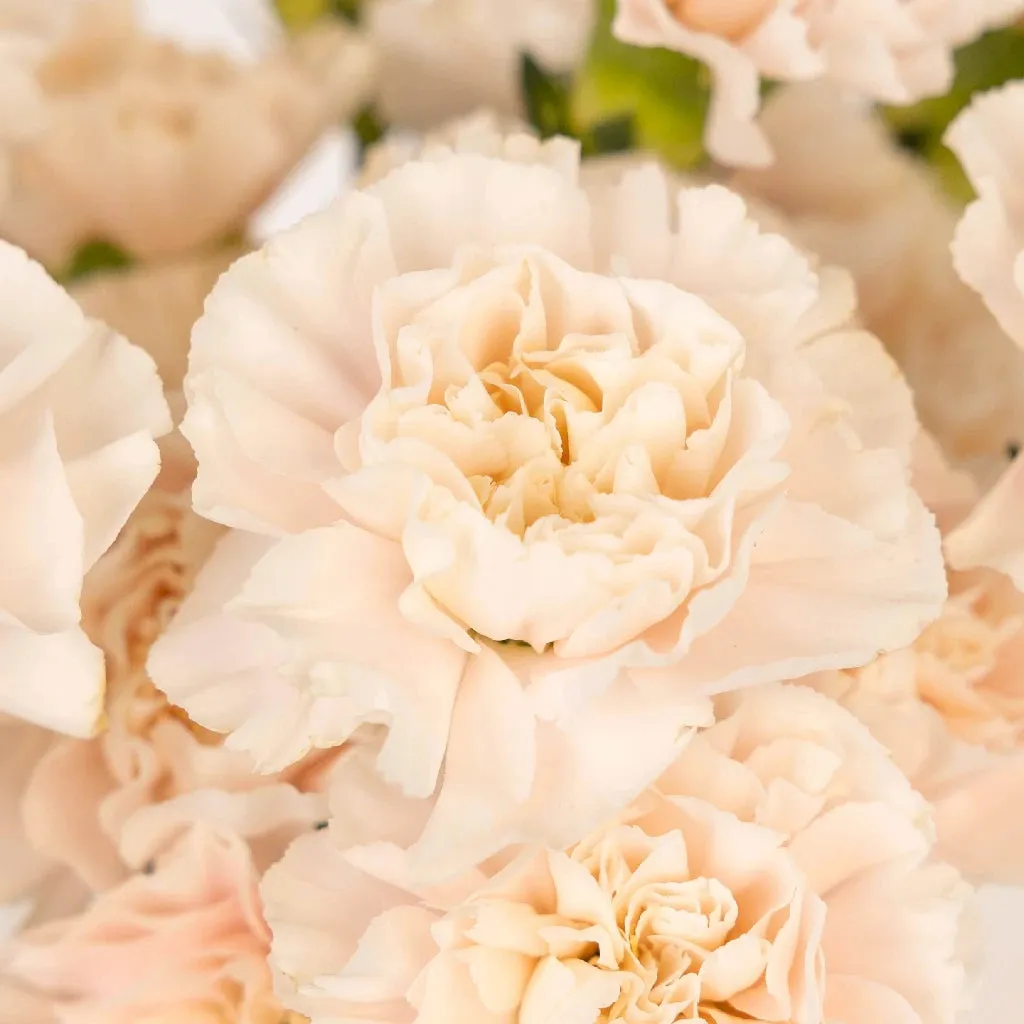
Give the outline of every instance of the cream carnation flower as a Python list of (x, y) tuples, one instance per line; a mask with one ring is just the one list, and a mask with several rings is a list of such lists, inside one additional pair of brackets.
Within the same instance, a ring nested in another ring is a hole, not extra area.
[(936, 529), (908, 482), (910, 445), (918, 429), (906, 386), (874, 338), (846, 327), (851, 293), (843, 275), (817, 274), (783, 238), (759, 233), (738, 197), (718, 187), (676, 191), (650, 166), (591, 197), (576, 183), (577, 153), (564, 139), (543, 146), (524, 136), (501, 143), (502, 157), (442, 149), (402, 167), (235, 264), (216, 286), (193, 333), (184, 430), (199, 458), (194, 499), (198, 512), (240, 529), (222, 541), (149, 663), (154, 681), (201, 726), (229, 734), (228, 746), (252, 752), (263, 770), (277, 770), (314, 748), (338, 745), (363, 723), (389, 725), (379, 770), (413, 797), (428, 797), (442, 777), (441, 795), (419, 851), (425, 870), (453, 871), (512, 841), (537, 838), (563, 846), (622, 806), (669, 762), (687, 728), (707, 721), (700, 695), (821, 668), (863, 664), (881, 650), (909, 643), (938, 612), (946, 589)]
[(350, 847), (343, 827), (302, 837), (263, 881), (264, 906), (274, 936), (271, 959), (285, 1003), (317, 1020), (515, 1021), (670, 1022), (683, 1020), (866, 1024), (953, 1024), (964, 975), (957, 958), (959, 917), (966, 889), (954, 870), (932, 859), (926, 807), (864, 728), (838, 706), (807, 689), (767, 686), (722, 704), (719, 724), (699, 735), (661, 780), (621, 814), (565, 850), (514, 850), (438, 888), (412, 884), (402, 850), (389, 841)]
[(142, 1024), (275, 1024), (288, 1018), (273, 995), (266, 959), (270, 938), (259, 907), (256, 876), (246, 846), (235, 838), (197, 830), (187, 835), (154, 873), (137, 875), (99, 897), (82, 914), (24, 933), (6, 954), (8, 972), (46, 998), (51, 1018), (64, 1024)]
[(0, 305), (3, 309), (4, 366), (1, 373), (0, 468), (3, 495), (3, 571), (0, 592), (0, 710), (72, 735), (88, 736), (99, 726), (104, 692), (103, 656), (82, 631), (79, 599), (85, 575), (107, 549), (157, 474), (160, 456), (154, 437), (170, 429), (169, 414), (152, 359), (101, 324), (87, 319), (69, 297), (25, 253), (0, 242)]
[(377, 104), (387, 122), (414, 128), (433, 128), (440, 122), (482, 107), (504, 114), (522, 113), (520, 72), (523, 52), (531, 54), (548, 72), (570, 72), (582, 59), (594, 22), (594, 0), (519, 0), (513, 5), (504, 0), (374, 0), (366, 8), (367, 32), (380, 57)]
[(1024, 120), (1024, 82), (1016, 82), (980, 96), (950, 126), (944, 141), (960, 160), (979, 197), (967, 210), (957, 229), (953, 250), (956, 267), (963, 280), (978, 292), (1009, 335), (1024, 347), (1024, 185), (1020, 182), (1024, 169), (1024, 140), (1019, 129)]
[(879, 337), (907, 375), (921, 419), (953, 461), (974, 473), (986, 485), (994, 481), (1006, 466), (1006, 450), (1024, 441), (1024, 353), (1004, 334), (976, 294), (959, 279), (948, 254), (959, 214), (929, 170), (897, 147), (887, 127), (869, 110), (822, 83), (781, 88), (767, 102), (761, 123), (777, 156), (772, 168), (736, 174), (730, 183), (745, 195), (773, 205), (785, 219), (787, 233), (804, 247), (850, 270), (856, 280), (860, 314), (866, 326)]
[(725, 164), (762, 165), (772, 161), (771, 147), (754, 121), (759, 108), (761, 76), (790, 82), (825, 77), (870, 98), (887, 103), (906, 104), (945, 92), (953, 79), (952, 50), (992, 27), (1010, 22), (1024, 7), (1020, 0), (884, 0), (870, 4), (839, 0), (619, 0), (613, 30), (618, 38), (638, 45), (663, 47), (683, 52), (706, 63), (715, 79), (706, 143), (712, 155)]
[[(363, 40), (341, 25), (321, 25), (301, 34), (253, 66), (241, 65), (220, 54), (191, 52), (142, 32), (126, 11), (120, 19), (101, 9), (105, 20), (88, 24), (42, 67), (40, 79), (50, 105), (50, 124), (42, 137), (21, 152), (16, 163), (16, 201), (2, 224), (4, 234), (49, 263), (64, 262), (78, 244), (100, 238), (142, 258), (168, 257), (204, 245), (218, 243), (240, 229), (327, 127), (355, 112), (369, 96), (373, 57)], [(126, 6), (115, 2), (114, 14)]]

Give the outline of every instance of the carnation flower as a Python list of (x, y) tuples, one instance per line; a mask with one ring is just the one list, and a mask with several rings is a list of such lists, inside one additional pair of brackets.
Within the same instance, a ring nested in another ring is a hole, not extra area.
[(451, 872), (514, 840), (540, 839), (564, 846), (622, 806), (668, 764), (689, 728), (708, 720), (700, 695), (823, 668), (863, 664), (881, 650), (909, 643), (940, 609), (946, 588), (934, 522), (908, 484), (910, 445), (918, 430), (907, 388), (875, 339), (846, 327), (851, 293), (842, 275), (818, 274), (783, 238), (759, 233), (739, 198), (719, 187), (675, 191), (655, 167), (644, 168), (591, 199), (577, 183), (575, 148), (521, 137), (494, 144), (503, 157), (442, 149), (400, 168), (235, 264), (216, 286), (194, 331), (183, 428), (200, 462), (193, 498), (198, 512), (239, 529), (221, 542), (150, 661), (151, 677), (193, 720), (254, 755), (262, 771), (277, 771), (314, 748), (336, 746), (365, 723), (390, 727), (378, 761), (383, 776), (417, 798), (442, 790), (419, 852), (426, 871)]
[(875, 3), (846, 3), (841, 0), (739, 0), (727, 4), (716, 0), (619, 0), (613, 30), (618, 38), (633, 44), (678, 50), (706, 63), (715, 79), (707, 132), (707, 145), (712, 155), (723, 163), (748, 166), (770, 164), (773, 151), (754, 121), (760, 104), (760, 77), (790, 82), (825, 77), (876, 101), (905, 105), (947, 91), (953, 77), (952, 49), (974, 39), (988, 29), (1011, 21), (1023, 9), (1020, 0), (881, 0)]
[(143, 1021), (165, 1024), (276, 1024), (287, 1017), (272, 993), (266, 958), (270, 939), (259, 906), (256, 875), (246, 845), (233, 837), (197, 829), (184, 838), (169, 858), (151, 874), (139, 874), (100, 896), (82, 914), (31, 930), (20, 936), (7, 956), (9, 973), (47, 999), (51, 1018), (62, 1024), (139, 1024)]
[(777, 157), (770, 169), (737, 173), (730, 183), (745, 195), (772, 205), (785, 218), (787, 232), (804, 247), (853, 272), (863, 323), (881, 339), (907, 376), (922, 421), (954, 462), (970, 470), (986, 485), (994, 481), (1006, 466), (1006, 450), (1024, 440), (1024, 354), (999, 327), (976, 294), (959, 279), (948, 255), (959, 213), (929, 169), (898, 147), (884, 123), (868, 109), (822, 83), (781, 88), (767, 101), (761, 123)]
[(376, 104), (387, 122), (410, 128), (433, 128), (441, 121), (485, 107), (503, 114), (522, 113), (521, 65), (523, 53), (529, 54), (550, 72), (571, 72), (581, 61), (595, 20), (593, 0), (520, 0), (515, 5), (499, 0), (374, 0), (366, 9), (367, 33), (381, 61)]
[[(891, 751), (895, 761), (919, 791), (935, 804), (940, 843), (946, 856), (970, 874), (1010, 884), (1024, 882), (1024, 862), (1021, 857), (1024, 823), (1013, 809), (1020, 805), (1024, 787), (1024, 598), (1005, 577), (994, 574), (952, 575), (952, 595), (942, 616), (908, 649), (887, 655), (862, 669), (816, 675), (807, 681), (853, 711)], [(1016, 773), (1016, 785), (1010, 789), (1011, 772)]]
[(317, 25), (251, 66), (239, 64), (220, 54), (191, 52), (141, 32), (123, 3), (111, 8), (102, 0), (98, 12), (39, 71), (51, 111), (47, 132), (19, 154), (16, 164), (16, 199), (3, 224), (4, 234), (52, 265), (66, 261), (79, 243), (101, 239), (142, 258), (166, 258), (203, 245), (217, 244), (240, 229), (327, 127), (355, 112), (367, 100), (373, 61), (364, 41), (342, 25)]
[(317, 1020), (518, 1021), (668, 1022), (680, 1020), (866, 1024), (952, 1024), (960, 1003), (964, 971), (958, 961), (959, 919), (966, 890), (955, 871), (934, 859), (926, 806), (864, 728), (835, 704), (803, 688), (768, 686), (720, 703), (720, 722), (695, 738), (668, 772), (625, 811), (567, 849), (516, 849), (442, 886), (421, 887), (411, 882), (404, 851), (389, 841), (351, 847), (340, 827), (300, 838), (264, 880), (262, 893), (273, 940), (271, 959), (285, 1003)]
[(170, 429), (169, 414), (152, 359), (98, 322), (89, 320), (40, 267), (14, 247), (0, 242), (0, 305), (4, 310), (3, 418), (0, 422), (0, 470), (3, 495), (3, 572), (0, 584), (0, 671), (0, 710), (71, 735), (88, 736), (99, 727), (104, 695), (103, 655), (80, 627), (80, 594), (85, 575), (107, 549), (157, 474), (160, 456), (154, 437)]
[(197, 726), (156, 691), (144, 671), (149, 650), (192, 585), (194, 575), (222, 530), (191, 512), (188, 502), (189, 475), (171, 472), (168, 481), (177, 488), (154, 487), (133, 514), (115, 544), (87, 576), (82, 600), (84, 629), (106, 656), (108, 692), (105, 731), (91, 740), (66, 740), (53, 744), (21, 779), (21, 808), (30, 842), (46, 863), (66, 864), (91, 888), (98, 891), (122, 881), (129, 873), (164, 853), (196, 820), (227, 828), (250, 842), (259, 867), (276, 860), (293, 836), (324, 816), (325, 802), (320, 794), (330, 757), (310, 757), (279, 777), (254, 774), (247, 754), (223, 749), (221, 737)]
[[(802, 681), (840, 702), (871, 729), (915, 787), (934, 805), (941, 854), (961, 870), (982, 880), (1016, 884), (1024, 880), (1024, 817), (1013, 811), (1024, 799), (1024, 595), (1002, 574), (968, 563), (968, 571), (950, 571), (950, 597), (940, 617), (908, 648), (887, 654), (859, 669), (814, 674)], [(939, 515), (947, 536), (947, 548), (956, 547), (977, 506), (977, 489), (943, 464), (935, 449), (918, 447), (914, 484)]]
[(1024, 167), (1024, 145), (1018, 129), (1024, 118), (1024, 82), (1013, 82), (1008, 85), (976, 97), (968, 108), (951, 125), (944, 140), (958, 157), (979, 198), (969, 206), (957, 229), (953, 250), (957, 272), (982, 298), (1010, 336), (1024, 347), (1024, 186), (1020, 183)]

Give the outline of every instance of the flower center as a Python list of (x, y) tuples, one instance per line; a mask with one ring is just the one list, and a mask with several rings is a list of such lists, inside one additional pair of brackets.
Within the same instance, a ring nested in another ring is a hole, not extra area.
[[(700, 300), (677, 292), (679, 328), (657, 336), (638, 314), (622, 284), (535, 256), (488, 267), (462, 268), (462, 280), (420, 308), (396, 333), (392, 369), (396, 384), (372, 403), (366, 417), (380, 440), (412, 439), (429, 446), (460, 472), (486, 517), (523, 537), (539, 522), (547, 529), (594, 522), (626, 500), (681, 502), (707, 496), (733, 463), (726, 439), (735, 412), (734, 379), (742, 365), (743, 339)], [(579, 292), (591, 291), (587, 304)]]
[[(600, 1022), (650, 1020), (662, 1022), (697, 1019), (703, 1004), (715, 1001), (721, 994), (703, 970), (708, 961), (735, 938), (741, 911), (733, 894), (721, 881), (704, 876), (686, 878), (684, 864), (661, 862), (630, 846), (628, 830), (616, 830), (592, 847), (581, 847), (576, 854), (608, 896), (621, 942), (618, 956), (611, 962), (602, 949), (589, 960), (595, 966), (619, 972), (622, 982), (619, 998), (601, 1014)], [(752, 983), (763, 968), (763, 959), (769, 944), (756, 942), (751, 961), (753, 969)]]
[[(520, 640), (538, 651), (556, 643), (558, 656), (590, 656), (612, 650), (680, 612), (690, 594), (729, 573), (738, 538), (770, 512), (789, 467), (778, 457), (789, 427), (787, 415), (759, 383), (742, 375), (745, 339), (702, 299), (663, 282), (624, 279), (576, 270), (550, 253), (533, 249), (461, 252), (453, 268), (407, 274), (384, 284), (377, 294), (376, 336), (383, 386), (358, 422), (340, 430), (335, 443), (349, 474), (333, 492), (361, 526), (391, 536), (404, 528), (404, 553), (430, 604), (458, 624), (494, 641)], [(651, 642), (670, 645), (681, 617)]]

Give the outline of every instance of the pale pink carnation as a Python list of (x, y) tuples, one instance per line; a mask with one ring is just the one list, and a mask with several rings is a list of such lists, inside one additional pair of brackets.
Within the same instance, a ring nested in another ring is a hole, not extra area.
[(991, 574), (954, 574), (951, 583), (953, 593), (942, 616), (909, 649), (888, 654), (862, 669), (816, 675), (807, 681), (853, 711), (891, 751), (897, 765), (934, 805), (942, 853), (965, 871), (984, 880), (1015, 884), (1024, 883), (1024, 744), (1024, 597), (1002, 576)]
[(893, 104), (907, 104), (948, 91), (953, 75), (952, 51), (992, 27), (1011, 21), (1024, 7), (1018, 0), (822, 0), (619, 0), (613, 32), (626, 43), (674, 49), (705, 62), (715, 79), (707, 129), (707, 146), (714, 157), (725, 164), (764, 165), (772, 160), (771, 146), (754, 120), (759, 110), (761, 77), (791, 82), (825, 77), (870, 99)]
[(259, 906), (257, 879), (246, 845), (236, 838), (197, 830), (185, 836), (169, 857), (151, 873), (137, 875), (98, 897), (82, 914), (25, 932), (4, 955), (8, 973), (44, 998), (55, 1024), (273, 1024), (289, 1019), (273, 994), (266, 960), (270, 937)]
[(1024, 163), (1024, 136), (1020, 130), (1024, 120), (1024, 82), (1013, 82), (1001, 88), (975, 97), (970, 106), (953, 122), (944, 140), (958, 157), (979, 198), (970, 205), (959, 224), (953, 246), (955, 265), (963, 280), (979, 293), (1005, 330), (1019, 345), (1024, 346)]
[[(683, 1020), (866, 1024), (952, 1024), (961, 1001), (960, 916), (967, 890), (955, 871), (934, 859), (927, 807), (861, 724), (834, 703), (801, 687), (766, 686), (720, 703), (718, 724), (697, 736), (660, 781), (623, 812), (568, 849), (515, 849), (442, 886), (421, 888), (412, 881), (403, 851), (391, 841), (352, 846), (344, 825), (299, 839), (263, 882), (264, 905), (274, 937), (271, 959), (285, 1003), (317, 1020), (446, 1022), (456, 1020), (528, 1024), (549, 1020), (659, 1022)], [(374, 795), (381, 820), (416, 829), (382, 794)], [(341, 809), (358, 790), (338, 791)]]
[(63, 266), (81, 244), (101, 239), (144, 259), (167, 259), (201, 246), (220, 245), (230, 234), (242, 232), (249, 217), (267, 199), (328, 127), (355, 114), (369, 97), (373, 78), (373, 55), (362, 38), (342, 24), (320, 24), (292, 38), (250, 66), (215, 52), (194, 52), (144, 32), (125, 0), (95, 0), (83, 6), (81, 27), (38, 71), (48, 107), (46, 131), (16, 154), (12, 200), (0, 224), (3, 233), (49, 265)]
[(417, 798), (442, 790), (418, 854), (432, 872), (454, 871), (508, 843), (533, 838), (563, 847), (619, 808), (665, 768), (689, 728), (708, 721), (702, 695), (822, 668), (855, 665), (912, 640), (941, 607), (946, 588), (934, 522), (908, 484), (910, 447), (918, 430), (909, 391), (875, 338), (848, 327), (852, 289), (842, 273), (817, 272), (783, 238), (760, 232), (738, 197), (719, 187), (675, 190), (655, 166), (639, 168), (591, 198), (577, 182), (576, 149), (563, 139), (541, 144), (524, 136), (497, 144), (498, 156), (438, 147), (238, 262), (217, 284), (194, 331), (183, 429), (198, 455), (197, 511), (231, 526), (149, 663), (154, 681), (194, 719), (255, 756), (262, 770), (276, 771), (315, 748), (336, 746), (365, 723), (390, 727), (378, 764), (383, 776)]
[(197, 820), (228, 829), (250, 842), (259, 867), (274, 861), (293, 837), (324, 816), (325, 802), (320, 793), (330, 757), (327, 753), (304, 760), (279, 777), (254, 774), (248, 754), (223, 749), (223, 737), (198, 727), (154, 689), (144, 670), (149, 650), (191, 587), (193, 578), (222, 529), (195, 515), (188, 506), (189, 477), (170, 473), (171, 489), (158, 485), (145, 497), (111, 549), (87, 576), (82, 600), (84, 630), (105, 654), (107, 670), (106, 728), (90, 740), (67, 739), (53, 743), (21, 779), (20, 808), (29, 840), (43, 864), (64, 864), (93, 890), (108, 888), (165, 851)]
[[(941, 616), (910, 647), (886, 655), (859, 669), (815, 674), (802, 681), (836, 699), (860, 718), (886, 747), (917, 790), (934, 804), (941, 854), (965, 872), (981, 880), (1018, 884), (1024, 882), (1024, 793), (1024, 596), (1006, 576), (965, 560), (967, 571), (950, 571), (950, 597)], [(936, 451), (923, 442), (916, 452), (914, 483), (936, 511), (947, 535), (946, 549), (956, 552), (974, 529), (979, 507), (977, 489), (943, 465)], [(1017, 521), (1005, 505), (1002, 510), (1008, 523)]]
[(855, 277), (862, 321), (883, 342), (908, 378), (921, 419), (950, 458), (988, 485), (1006, 468), (1008, 447), (1024, 440), (1024, 354), (997, 324), (978, 296), (957, 277), (949, 252), (960, 213), (931, 169), (898, 147), (888, 127), (871, 109), (823, 83), (781, 88), (767, 101), (761, 123), (777, 157), (771, 168), (735, 174), (729, 183), (744, 195), (774, 206), (785, 219), (785, 231), (800, 245), (849, 270)]
[(88, 320), (65, 292), (19, 250), (0, 242), (0, 306), (3, 310), (3, 364), (0, 371), (0, 494), (0, 548), (0, 710), (72, 735), (89, 736), (101, 725), (104, 689), (103, 655), (81, 628), (80, 594), (86, 574), (108, 548), (158, 473), (160, 455), (154, 437), (170, 429), (169, 414), (153, 359), (99, 322)]

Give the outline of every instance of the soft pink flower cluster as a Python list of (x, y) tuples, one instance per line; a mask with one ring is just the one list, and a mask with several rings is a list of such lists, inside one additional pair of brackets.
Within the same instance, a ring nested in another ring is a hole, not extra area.
[[(758, 76), (833, 79), (880, 99), (903, 101), (945, 89), (949, 48), (1014, 13), (1009, 3), (712, 3), (622, 0), (617, 27), (623, 36), (696, 54), (719, 76), (709, 139), (727, 155), (779, 155), (768, 170), (687, 179), (642, 156), (584, 163), (575, 141), (497, 126), (510, 110), (383, 142), (355, 188), (254, 252), (228, 247), (92, 279), (69, 294), (20, 248), (0, 244), (0, 904), (17, 907), (22, 928), (0, 942), (0, 1021), (16, 1024), (677, 1024), (955, 1024), (969, 997), (971, 882), (1024, 883), (1024, 459), (986, 486), (959, 469), (981, 451), (957, 442), (981, 413), (941, 415), (949, 381), (929, 388), (916, 309), (949, 291), (943, 347), (1022, 341), (1024, 106), (1015, 86), (975, 101), (948, 133), (979, 193), (961, 221), (855, 101), (820, 82), (781, 91), (752, 130)], [(531, 1), (521, 22), (489, 20), (488, 46), (508, 78), (508, 40), (577, 24), (583, 7)], [(460, 42), (490, 6), (426, 0), (410, 21)], [(99, 108), (112, 81), (162, 79), (138, 31), (89, 94)], [(108, 223), (139, 253), (158, 240), (126, 203)], [(1004, 387), (984, 354), (971, 390)], [(371, 18), (413, 46), (384, 0)], [(82, 311), (139, 328), (135, 345)], [(192, 59), (175, 49), (166, 60), (184, 75)]]

